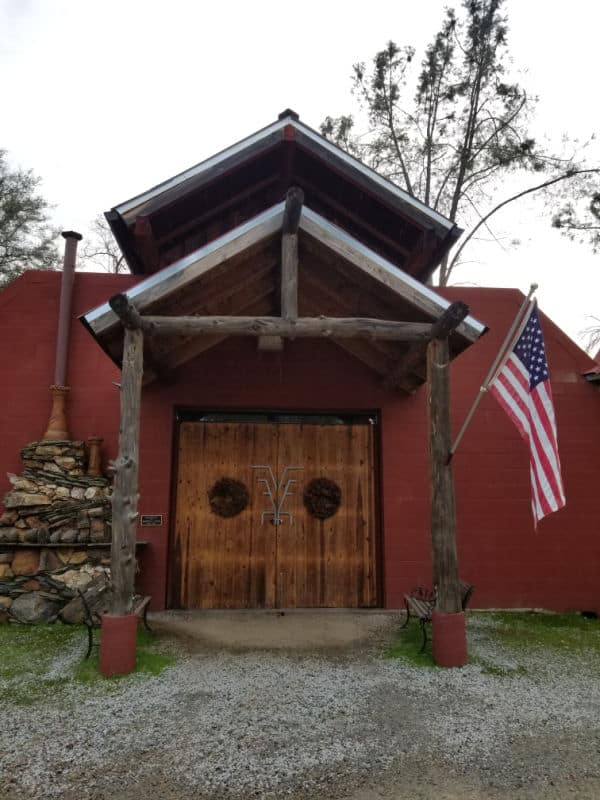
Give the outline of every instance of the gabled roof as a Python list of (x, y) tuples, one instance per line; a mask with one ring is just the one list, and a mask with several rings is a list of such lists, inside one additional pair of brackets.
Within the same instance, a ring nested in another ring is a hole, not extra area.
[[(279, 203), (136, 285), (125, 293), (140, 313), (166, 316), (191, 315), (212, 316), (279, 315), (279, 276), (281, 252), (281, 230), (285, 203)], [(444, 298), (308, 207), (304, 206), (299, 225), (299, 315), (305, 317), (367, 317), (412, 322), (433, 322), (450, 304)], [(401, 360), (409, 344), (383, 341), (333, 340), (383, 376), (388, 375)], [(83, 315), (81, 319), (112, 358), (119, 363), (122, 349), (122, 325), (107, 303)], [(172, 338), (164, 354), (173, 366), (181, 364), (224, 338), (204, 335), (195, 339)], [(469, 315), (451, 337), (451, 355), (456, 355), (480, 337), (486, 327)], [(424, 381), (424, 346), (422, 356), (414, 360), (403, 387), (410, 392)]]
[(106, 216), (133, 272), (139, 274), (152, 273), (183, 257), (282, 200), (290, 186), (302, 187), (308, 205), (325, 218), (345, 229), (354, 237), (419, 280), (425, 281), (461, 233), (457, 226), (357, 160), (300, 121), (294, 112), (286, 110), (276, 122), (206, 160), (129, 200), (114, 207)]

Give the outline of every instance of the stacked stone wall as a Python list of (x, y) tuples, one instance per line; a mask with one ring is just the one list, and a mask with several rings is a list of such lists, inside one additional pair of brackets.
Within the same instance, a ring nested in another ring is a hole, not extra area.
[(111, 528), (110, 481), (104, 477), (86, 475), (87, 457), (84, 443), (80, 441), (40, 442), (29, 443), (21, 452), (23, 470), (21, 475), (8, 474), (12, 488), (4, 497), (4, 512), (0, 517), (0, 618), (28, 623), (53, 621), (59, 617), (68, 622), (81, 621), (82, 607), (77, 592), (108, 583), (109, 577)]

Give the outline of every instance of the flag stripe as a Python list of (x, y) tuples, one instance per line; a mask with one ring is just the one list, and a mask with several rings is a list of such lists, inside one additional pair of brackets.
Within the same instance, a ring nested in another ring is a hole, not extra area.
[[(545, 450), (552, 473), (552, 483), (555, 496), (560, 497), (564, 502), (564, 490), (562, 484), (560, 459), (558, 453), (554, 422), (553, 418), (548, 417), (548, 409), (541, 394), (546, 392), (547, 387), (540, 385), (540, 389), (532, 398), (533, 405), (536, 413), (542, 421), (546, 420), (545, 436), (548, 442), (548, 448)], [(548, 436), (546, 432), (549, 429), (553, 431), (553, 435)]]
[(530, 445), (530, 469), (532, 477), (532, 487), (534, 506), (537, 518), (543, 517), (549, 510), (549, 505), (541, 490), (537, 476), (536, 464), (537, 454), (532, 446), (530, 432), (530, 427), (527, 415), (527, 410), (523, 408), (520, 402), (515, 399), (515, 394), (510, 382), (503, 380), (504, 376), (499, 375), (493, 387), (492, 391), (516, 426), (525, 442)]
[(499, 377), (499, 385), (504, 385), (507, 381), (512, 390), (510, 394), (511, 398), (520, 411), (518, 427), (525, 441), (529, 443), (533, 462), (532, 466), (545, 513), (550, 513), (553, 509), (553, 500), (556, 490), (556, 484), (552, 485), (553, 467), (549, 462), (546, 448), (549, 444), (547, 437), (540, 427), (540, 420), (531, 403), (531, 395), (523, 388), (523, 378), (520, 364), (516, 363), (518, 359), (512, 356)]
[(519, 423), (518, 428), (524, 430), (523, 438), (529, 443), (532, 475), (544, 516), (556, 510), (554, 502), (555, 492), (551, 484), (553, 472), (552, 468), (548, 461), (547, 454), (537, 435), (540, 427), (536, 427), (537, 415), (532, 412), (529, 394), (524, 397), (521, 393), (522, 387), (515, 379), (514, 371), (510, 369), (503, 373), (503, 378), (508, 380), (515, 391), (513, 399), (516, 395), (516, 406), (519, 410)]
[(511, 359), (511, 373), (517, 372), (520, 376), (519, 385), (519, 392), (530, 422), (529, 428), (530, 434), (533, 438), (531, 445), (535, 448), (542, 471), (540, 475), (540, 480), (549, 485), (549, 490), (544, 490), (552, 511), (558, 510), (554, 507), (554, 498), (562, 496), (562, 485), (560, 479), (560, 464), (557, 453), (554, 420), (548, 416), (548, 409), (540, 395), (541, 390), (547, 396), (545, 383), (539, 384), (535, 391), (531, 393), (524, 389), (523, 384), (529, 385), (527, 380), (524, 366), (518, 357), (514, 356)]
[(534, 304), (511, 351), (489, 388), (515, 425), (521, 436), (529, 446), (532, 499), (532, 509), (535, 522), (566, 505), (557, 440), (557, 431), (543, 337), (536, 308)]

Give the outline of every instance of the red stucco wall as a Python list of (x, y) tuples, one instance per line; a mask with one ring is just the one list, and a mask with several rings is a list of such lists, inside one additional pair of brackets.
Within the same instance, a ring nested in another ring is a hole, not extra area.
[[(141, 585), (152, 596), (155, 609), (165, 602), (174, 406), (178, 405), (232, 408), (380, 410), (385, 605), (399, 607), (403, 593), (418, 583), (430, 583), (428, 527), (428, 476), (425, 386), (411, 398), (381, 391), (378, 379), (368, 369), (329, 342), (287, 342), (284, 354), (259, 352), (253, 342), (230, 339), (179, 369), (173, 386), (151, 385), (144, 390), (141, 432), (140, 513), (164, 515), (165, 527), (140, 532), (150, 543), (143, 556)], [(599, 586), (600, 540), (597, 534), (600, 500), (596, 485), (596, 456), (600, 442), (600, 394), (580, 377), (590, 360), (546, 318), (542, 319), (552, 377), (568, 506), (533, 529), (530, 510), (528, 453), (513, 426), (492, 397), (485, 397), (455, 459), (460, 575), (478, 586), (472, 604), (478, 607), (534, 607), (600, 610)], [(43, 436), (50, 406), (47, 388), (52, 381), (60, 273), (28, 273), (0, 293), (0, 360), (4, 376), (0, 407), (0, 494), (8, 490), (5, 471), (20, 471), (18, 452), (22, 445)], [(105, 459), (115, 457), (117, 442), (119, 372), (78, 321), (73, 321), (69, 368), (71, 433), (74, 438), (103, 435)], [(491, 328), (489, 334), (454, 362), (452, 370), (452, 418), (457, 430), (522, 299), (515, 290), (462, 288), (443, 292), (451, 299), (465, 299), (474, 315)], [(74, 313), (82, 314), (136, 281), (133, 277), (78, 273), (75, 286)]]

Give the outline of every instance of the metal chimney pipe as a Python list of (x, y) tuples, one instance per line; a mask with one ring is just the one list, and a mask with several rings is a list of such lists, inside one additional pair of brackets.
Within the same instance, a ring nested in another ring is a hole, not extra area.
[(82, 239), (82, 235), (74, 231), (63, 231), (61, 235), (65, 238), (65, 247), (61, 286), (55, 368), (54, 384), (63, 387), (66, 383), (69, 337), (71, 318), (72, 298), (76, 261), (77, 243)]
[(59, 310), (54, 382), (50, 389), (52, 400), (52, 407), (48, 427), (42, 440), (70, 440), (66, 412), (66, 405), (69, 389), (66, 385), (69, 335), (70, 331), (73, 287), (75, 271), (77, 244), (82, 238), (81, 234), (73, 231), (65, 231), (61, 233), (65, 240), (65, 248), (61, 286)]

